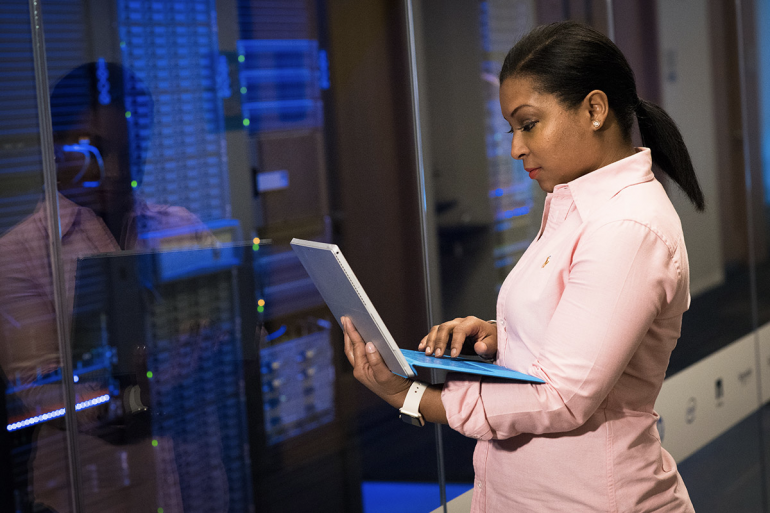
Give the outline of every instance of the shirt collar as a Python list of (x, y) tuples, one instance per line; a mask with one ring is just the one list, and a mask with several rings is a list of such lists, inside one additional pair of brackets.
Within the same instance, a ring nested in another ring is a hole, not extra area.
[(568, 188), (577, 209), (582, 219), (587, 219), (593, 211), (597, 210), (618, 193), (629, 186), (652, 181), (653, 179), (651, 152), (648, 148), (637, 148), (637, 152), (630, 156), (612, 163), (580, 177), (568, 183), (556, 186), (553, 193), (562, 188)]

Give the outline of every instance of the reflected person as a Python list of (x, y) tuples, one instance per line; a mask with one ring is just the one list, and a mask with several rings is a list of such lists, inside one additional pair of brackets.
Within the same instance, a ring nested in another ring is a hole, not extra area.
[[(139, 195), (152, 125), (153, 100), (142, 82), (128, 69), (101, 60), (73, 69), (57, 82), (50, 95), (57, 176), (61, 253), (65, 290), (64, 315), (72, 317), (77, 259), (124, 250), (145, 250), (159, 246), (152, 234), (174, 229), (174, 239), (159, 242), (163, 246), (216, 246), (216, 240), (199, 218), (183, 207), (151, 204)], [(61, 369), (49, 245), (47, 206), (42, 200), (34, 212), (0, 239), (0, 364), (8, 381), (16, 391), (18, 413), (28, 416), (53, 411), (63, 407), (61, 382), (52, 384)], [(165, 443), (159, 451), (140, 440), (104, 435), (103, 422), (116, 413), (105, 406), (81, 410), (78, 415), (80, 454), (87, 508), (96, 511), (139, 511), (158, 496), (166, 512), (183, 510), (174, 460), (173, 443)], [(56, 512), (70, 511), (63, 418), (39, 424), (33, 457), (31, 482), (35, 500)], [(104, 392), (102, 384), (82, 382), (75, 385), (78, 400), (85, 400)], [(145, 113), (137, 128), (129, 131), (128, 99)], [(223, 489), (224, 472), (213, 468), (213, 480)], [(193, 369), (196, 362), (171, 362)], [(133, 398), (125, 404), (141, 405), (141, 399)], [(142, 472), (126, 470), (129, 461)], [(158, 474), (170, 481), (160, 487)]]

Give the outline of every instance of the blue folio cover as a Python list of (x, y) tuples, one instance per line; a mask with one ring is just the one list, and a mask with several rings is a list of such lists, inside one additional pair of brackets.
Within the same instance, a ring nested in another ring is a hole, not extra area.
[(451, 358), (447, 356), (440, 357), (428, 356), (422, 352), (411, 350), (401, 349), (402, 353), (411, 367), (422, 367), (441, 370), (448, 372), (455, 372), (468, 373), (491, 377), (524, 381), (534, 383), (545, 383), (542, 379), (522, 373), (488, 362), (481, 362), (460, 358)]

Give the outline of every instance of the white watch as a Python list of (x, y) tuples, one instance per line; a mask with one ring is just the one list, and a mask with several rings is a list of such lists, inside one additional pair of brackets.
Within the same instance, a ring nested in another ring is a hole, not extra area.
[(413, 381), (411, 386), (408, 392), (403, 405), (400, 409), (400, 418), (405, 422), (418, 427), (424, 426), (425, 422), (419, 411), (419, 407), (422, 397), (428, 386), (427, 384), (417, 381)]

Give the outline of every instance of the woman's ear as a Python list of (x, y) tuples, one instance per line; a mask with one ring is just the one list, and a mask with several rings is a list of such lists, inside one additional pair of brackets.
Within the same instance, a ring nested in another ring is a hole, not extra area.
[(585, 98), (583, 104), (587, 117), (592, 129), (596, 131), (603, 127), (609, 114), (609, 105), (607, 96), (602, 90), (592, 90)]

